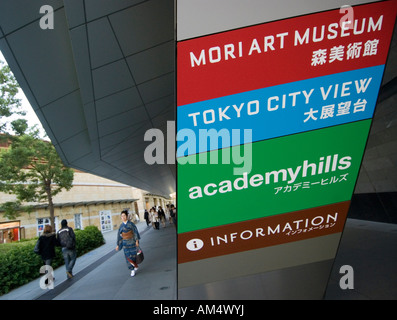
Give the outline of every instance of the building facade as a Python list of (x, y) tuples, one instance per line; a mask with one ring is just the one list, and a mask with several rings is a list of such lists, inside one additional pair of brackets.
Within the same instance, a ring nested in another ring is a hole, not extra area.
[[(87, 226), (96, 225), (102, 232), (106, 232), (116, 229), (120, 223), (120, 212), (125, 209), (129, 211), (131, 219), (136, 222), (144, 219), (144, 210), (156, 206), (160, 206), (164, 207), (173, 200), (160, 195), (149, 193), (146, 191), (80, 171), (75, 171), (73, 186), (70, 191), (64, 191), (54, 197), (54, 212), (56, 229), (60, 229), (60, 222), (64, 219), (68, 220), (68, 225), (75, 229), (83, 229)], [(0, 243), (16, 241), (26, 238), (27, 239), (39, 236), (42, 232), (45, 225), (50, 224), (50, 213), (47, 204), (34, 203), (31, 213), (21, 212), (19, 216), (12, 220), (6, 219), (1, 211), (0, 214)], [(0, 193), (0, 203), (13, 200), (16, 196)]]

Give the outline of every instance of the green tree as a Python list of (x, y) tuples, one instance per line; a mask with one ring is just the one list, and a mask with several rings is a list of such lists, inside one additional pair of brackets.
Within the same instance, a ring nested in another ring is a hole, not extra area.
[(0, 191), (16, 195), (16, 201), (3, 203), (1, 206), (6, 217), (13, 219), (18, 216), (20, 211), (27, 211), (27, 206), (23, 203), (36, 202), (44, 202), (48, 203), (51, 221), (51, 225), (55, 231), (53, 197), (63, 190), (71, 190), (74, 174), (72, 169), (65, 167), (56, 151), (55, 147), (49, 142), (39, 139), (37, 130), (33, 130), (25, 134), (13, 136), (9, 148), (3, 150), (0, 154)]
[(10, 122), (5, 120), (14, 115), (19, 115), (23, 116), (26, 114), (21, 108), (21, 101), (16, 96), (19, 90), (19, 86), (8, 65), (4, 64), (4, 62), (0, 60), (0, 133), (3, 140), (7, 139), (8, 132), (7, 128), (9, 123), (11, 125), (11, 129), (18, 134), (23, 133), (27, 128), (27, 121), (21, 118), (14, 120)]

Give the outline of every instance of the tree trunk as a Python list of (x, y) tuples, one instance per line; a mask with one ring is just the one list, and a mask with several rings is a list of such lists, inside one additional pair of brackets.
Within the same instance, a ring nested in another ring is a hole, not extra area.
[(54, 232), (56, 231), (55, 224), (54, 210), (54, 206), (52, 200), (52, 196), (49, 200), (49, 204), (50, 218), (52, 230)]
[(54, 209), (54, 205), (52, 199), (51, 186), (51, 182), (46, 182), (46, 190), (48, 202), (50, 215), (50, 220), (53, 233), (54, 232), (56, 231), (55, 224)]

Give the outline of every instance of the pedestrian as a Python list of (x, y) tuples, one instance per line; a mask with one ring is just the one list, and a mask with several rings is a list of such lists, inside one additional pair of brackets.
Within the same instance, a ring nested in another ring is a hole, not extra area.
[(61, 229), (57, 233), (57, 242), (62, 248), (62, 252), (65, 264), (66, 274), (67, 274), (67, 278), (71, 279), (73, 276), (73, 268), (75, 264), (77, 256), (76, 251), (76, 239), (75, 234), (72, 228), (67, 226), (67, 220), (63, 219), (61, 222)]
[(52, 228), (50, 225), (46, 225), (44, 228), (42, 235), (40, 236), (36, 244), (35, 248), (35, 252), (39, 254), (41, 257), (43, 261), (44, 265), (46, 265), (51, 266), (52, 262), (52, 260), (55, 256), (55, 247), (57, 242), (56, 239), (56, 234), (52, 232)]
[(138, 266), (136, 262), (137, 248), (139, 246), (139, 242), (140, 236), (137, 228), (135, 224), (128, 219), (128, 213), (126, 209), (121, 212), (121, 218), (122, 222), (119, 228), (117, 236), (117, 241), (116, 252), (124, 248), (124, 253), (127, 265), (129, 270), (131, 270), (131, 277), (135, 276), (135, 272), (138, 270)]
[[(46, 267), (45, 273), (53, 269), (47, 267), (51, 267), (53, 258), (55, 257), (55, 247), (57, 243), (56, 238), (56, 234), (52, 232), (52, 228), (50, 225), (46, 225), (35, 246), (34, 251), (41, 256), (43, 262)], [(56, 279), (53, 276), (53, 271), (51, 271), (52, 282)], [(48, 284), (48, 279), (46, 279), (44, 284)]]
[(170, 215), (175, 226), (176, 228), (177, 224), (177, 215), (175, 206), (172, 204), (171, 203), (170, 210)]
[(146, 221), (148, 227), (150, 223), (149, 215), (149, 213), (146, 208), (144, 214), (144, 218)]
[(166, 215), (168, 218), (169, 224), (170, 224), (174, 223), (172, 222), (172, 218), (170, 214), (170, 206), (168, 203), (166, 206)]
[(167, 227), (166, 226), (166, 222), (165, 224), (166, 218), (165, 213), (161, 206), (159, 206), (158, 215), (159, 219), (162, 224), (163, 228)]
[[(52, 260), (55, 256), (55, 247), (57, 243), (55, 233), (52, 232), (52, 228), (50, 225), (46, 225), (41, 236), (39, 238), (34, 248), (34, 252), (40, 255), (46, 268), (45, 269), (45, 274), (52, 269), (47, 267), (47, 266), (51, 267)], [(53, 272), (51, 272), (52, 280), (53, 282), (55, 279), (53, 276)], [(46, 279), (44, 284), (48, 284), (48, 279)], [(41, 273), (41, 268), (40, 271)]]
[(159, 230), (159, 219), (158, 214), (155, 207), (152, 207), (150, 210), (151, 219), (153, 226), (154, 229)]

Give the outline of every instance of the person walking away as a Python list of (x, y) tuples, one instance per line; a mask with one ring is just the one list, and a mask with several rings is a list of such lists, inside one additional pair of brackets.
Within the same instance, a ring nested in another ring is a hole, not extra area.
[(52, 260), (55, 256), (56, 237), (55, 233), (52, 232), (52, 228), (50, 225), (46, 225), (44, 228), (43, 232), (39, 238), (36, 246), (37, 250), (37, 252), (41, 257), (43, 261), (44, 265), (48, 265), (51, 266), (52, 262)]
[(121, 218), (122, 222), (119, 228), (117, 236), (117, 241), (116, 252), (124, 248), (124, 253), (127, 265), (129, 270), (131, 270), (131, 277), (135, 276), (135, 272), (138, 270), (138, 266), (136, 262), (137, 249), (139, 245), (140, 236), (137, 228), (135, 224), (128, 219), (128, 213), (125, 209), (121, 213)]
[(146, 208), (144, 214), (144, 218), (146, 221), (148, 227), (150, 223), (149, 215), (149, 213)]
[(62, 252), (65, 264), (66, 273), (68, 278), (71, 279), (73, 276), (73, 268), (75, 264), (77, 255), (76, 252), (76, 241), (75, 234), (72, 228), (67, 226), (67, 220), (63, 219), (61, 222), (61, 229), (57, 233), (57, 240), (58, 244), (62, 247)]
[[(42, 260), (43, 260), (44, 265), (49, 266), (51, 267), (53, 258), (55, 257), (55, 247), (57, 243), (56, 238), (56, 234), (52, 232), (52, 228), (50, 225), (46, 225), (44, 228), (43, 232), (40, 236), (35, 247), (35, 252), (40, 255)], [(48, 271), (48, 269), (46, 269), (46, 274)], [(55, 280), (54, 277), (53, 280)]]

